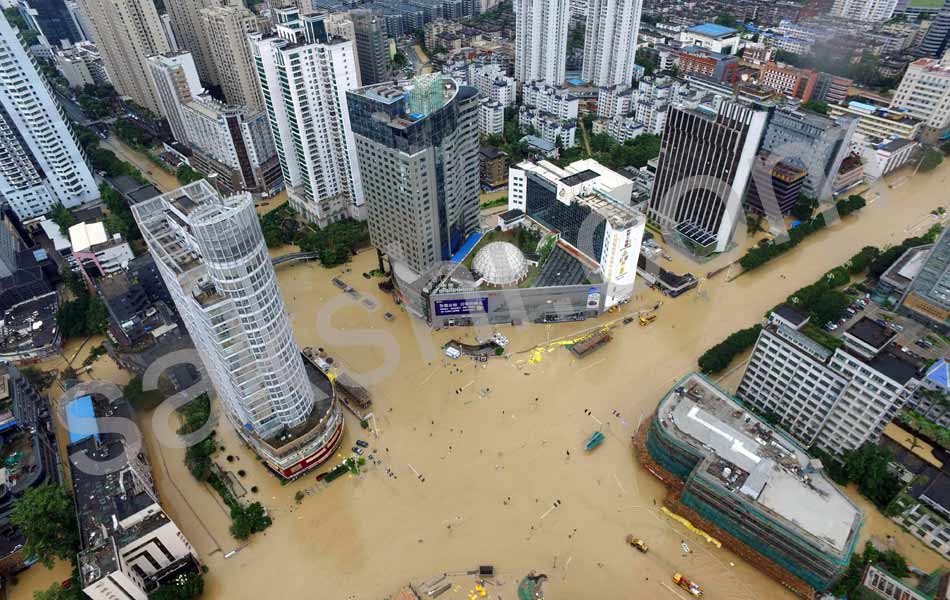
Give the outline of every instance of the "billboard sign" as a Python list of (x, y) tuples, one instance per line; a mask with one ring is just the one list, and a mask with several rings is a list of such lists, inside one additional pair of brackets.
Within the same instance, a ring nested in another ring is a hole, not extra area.
[(479, 297), (477, 298), (466, 298), (443, 300), (437, 300), (434, 302), (435, 314), (438, 316), (448, 316), (478, 314), (483, 314), (488, 312), (488, 297)]

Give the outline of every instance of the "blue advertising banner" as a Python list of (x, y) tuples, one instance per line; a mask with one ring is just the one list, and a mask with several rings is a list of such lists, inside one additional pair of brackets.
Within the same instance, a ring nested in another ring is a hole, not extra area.
[(480, 298), (474, 298), (443, 300), (436, 300), (434, 304), (435, 308), (435, 315), (440, 316), (463, 315), (487, 313), (488, 303), (487, 297)]

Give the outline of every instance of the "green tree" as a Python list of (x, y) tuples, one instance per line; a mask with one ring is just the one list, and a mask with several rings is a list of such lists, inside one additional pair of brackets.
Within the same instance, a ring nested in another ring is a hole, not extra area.
[(738, 331), (730, 335), (723, 341), (706, 351), (698, 360), (701, 371), (706, 374), (717, 373), (727, 368), (733, 359), (740, 354), (753, 346), (761, 330), (761, 325), (757, 325)]
[(85, 316), (85, 321), (86, 333), (90, 335), (104, 332), (108, 324), (109, 315), (107, 309), (101, 299), (97, 295), (89, 300)]
[(792, 208), (791, 213), (795, 218), (803, 222), (811, 219), (815, 209), (818, 205), (817, 200), (802, 193), (800, 193), (795, 205)]
[(397, 51), (394, 55), (392, 59), (392, 64), (395, 69), (402, 69), (406, 67), (408, 63), (408, 59), (404, 53)]
[(188, 574), (179, 576), (175, 580), (166, 583), (153, 592), (148, 595), (148, 600), (192, 600), (201, 596), (204, 590), (204, 582), (202, 572), (194, 572)]
[(149, 142), (149, 136), (131, 120), (126, 118), (120, 118), (114, 122), (112, 132), (121, 140), (130, 146), (137, 148), (143, 148), (147, 146)]
[(732, 28), (736, 28), (737, 24), (737, 20), (732, 14), (726, 13), (722, 13), (717, 16), (715, 20), (715, 24), (723, 26)]
[(643, 67), (645, 76), (652, 76), (656, 70), (656, 63), (639, 50), (636, 53), (635, 63), (638, 65)]
[(200, 180), (204, 178), (204, 176), (197, 172), (187, 165), (183, 164), (176, 170), (176, 178), (183, 186)]
[(924, 172), (930, 172), (937, 168), (943, 161), (943, 153), (937, 150), (928, 147), (924, 152), (920, 162), (919, 169)]
[(86, 600), (87, 596), (82, 593), (80, 584), (76, 579), (72, 579), (70, 587), (64, 588), (60, 582), (53, 583), (47, 589), (33, 592), (33, 600)]
[(73, 502), (62, 485), (45, 485), (29, 489), (18, 500), (14, 501), (10, 516), (10, 522), (18, 528), (26, 540), (24, 547), (25, 556), (34, 557), (48, 568), (52, 568), (55, 559), (70, 560), (78, 549), (77, 527)]
[(5, 16), (12, 26), (19, 31), (20, 35), (26, 47), (30, 47), (38, 42), (38, 33), (30, 28), (16, 7), (11, 7), (3, 11)]
[(61, 204), (58, 203), (53, 206), (48, 215), (50, 219), (59, 226), (61, 232), (64, 236), (68, 236), (68, 228), (77, 223), (75, 216), (66, 208)]
[(823, 101), (814, 100), (810, 100), (802, 104), (802, 107), (811, 111), (822, 114), (827, 115), (829, 110), (829, 107), (827, 103)]

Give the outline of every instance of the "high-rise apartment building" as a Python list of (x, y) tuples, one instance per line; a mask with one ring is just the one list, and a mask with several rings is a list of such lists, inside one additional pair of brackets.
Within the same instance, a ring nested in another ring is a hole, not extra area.
[(56, 204), (71, 207), (99, 199), (99, 192), (72, 131), (31, 57), (24, 48), (17, 33), (4, 16), (0, 21), (0, 107), (0, 196), (9, 203), (14, 212), (23, 220), (44, 214)]
[(223, 198), (206, 179), (131, 207), (144, 238), (228, 416), (244, 440), (252, 446), (271, 468), (285, 477), (295, 476), (329, 457), (342, 436), (343, 422), (339, 406), (333, 400), (333, 393), (316, 368), (308, 368), (298, 350), (251, 196), (248, 192)]
[(46, 45), (55, 48), (63, 48), (76, 43), (84, 39), (69, 9), (64, 0), (20, 0), (17, 4), (20, 13), (29, 24), (40, 33), (42, 42)]
[(515, 78), (524, 83), (538, 81), (553, 85), (561, 85), (565, 80), (567, 34), (570, 17), (570, 4), (568, 0), (516, 0), (513, 5), (515, 16)]
[(353, 25), (361, 82), (363, 86), (381, 83), (387, 80), (389, 73), (388, 65), (389, 61), (389, 48), (384, 15), (369, 10), (361, 9), (350, 11), (349, 15)]
[(916, 366), (907, 359), (895, 343), (897, 332), (864, 316), (842, 334), (843, 346), (832, 351), (810, 338), (804, 331), (808, 318), (790, 306), (781, 306), (773, 313), (762, 330), (737, 393), (740, 398), (764, 414), (774, 415), (780, 425), (806, 447), (815, 446), (837, 455), (867, 443), (876, 443), (885, 426), (891, 421), (920, 383)]
[(899, 0), (835, 0), (829, 13), (834, 16), (852, 20), (868, 22), (880, 22), (889, 20), (893, 15)]
[(159, 101), (160, 111), (167, 120), (174, 138), (185, 145), (188, 141), (181, 112), (183, 105), (196, 99), (204, 93), (192, 54), (186, 51), (179, 51), (156, 55), (148, 58), (147, 62)]
[(924, 134), (925, 139), (933, 139), (946, 131), (950, 126), (950, 54), (945, 54), (940, 60), (929, 58), (918, 59), (908, 65), (900, 84), (890, 104), (891, 109), (898, 109), (923, 122), (926, 128)]
[(270, 131), (267, 114), (263, 111), (255, 112), (242, 106), (233, 105), (227, 106), (206, 96), (183, 105), (181, 110), (188, 146), (192, 149), (191, 165), (198, 172), (208, 177), (216, 177), (215, 186), (226, 193), (249, 191), (269, 196), (280, 190), (283, 184), (280, 166)]
[(697, 256), (727, 250), (736, 225), (742, 214), (741, 205), (751, 173), (751, 168), (768, 120), (768, 112), (757, 107), (743, 105), (733, 101), (724, 101), (716, 108), (700, 105), (696, 108), (677, 107), (669, 109), (665, 124), (656, 178), (649, 204), (649, 216), (666, 231), (677, 236), (681, 245)]
[(642, 0), (591, 0), (588, 4), (585, 33), (585, 39), (582, 69), (582, 78), (593, 85), (603, 87), (615, 85), (631, 86), (633, 80), (637, 43), (642, 7)]
[(95, 40), (112, 83), (119, 94), (130, 97), (133, 101), (156, 114), (160, 114), (160, 103), (155, 93), (147, 65), (147, 57), (165, 53), (170, 49), (154, 4), (151, 0), (79, 0), (81, 11), (89, 23)]
[(191, 52), (202, 81), (214, 85), (218, 85), (219, 81), (215, 62), (209, 42), (208, 35), (203, 25), (201, 14), (202, 9), (229, 5), (241, 8), (244, 4), (239, 0), (166, 0), (166, 6), (170, 19), (170, 23), (180, 50)]
[(294, 8), (275, 11), (280, 22), (274, 35), (252, 34), (254, 58), (276, 148), (291, 205), (307, 219), (321, 226), (345, 218), (365, 218), (363, 195), (345, 92), (358, 88), (357, 65), (352, 42), (329, 36), (321, 16), (300, 17)]
[(262, 30), (260, 19), (244, 7), (221, 6), (202, 9), (200, 15), (212, 61), (218, 77), (218, 82), (226, 99), (229, 104), (245, 106), (255, 113), (264, 109), (264, 104), (247, 34)]
[(418, 77), (405, 85), (383, 84), (348, 92), (349, 107), (368, 209), (369, 229), (373, 245), (388, 255), (393, 263), (399, 263), (420, 274), (440, 261), (450, 259), (470, 234), (477, 230), (479, 219), (479, 147), (478, 124), (479, 100), (478, 91), (437, 73)]

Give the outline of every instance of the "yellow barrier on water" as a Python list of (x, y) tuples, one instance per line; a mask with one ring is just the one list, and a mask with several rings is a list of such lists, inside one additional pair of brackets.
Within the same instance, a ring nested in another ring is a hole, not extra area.
[(721, 542), (704, 531), (694, 526), (690, 521), (683, 517), (672, 512), (665, 506), (661, 508), (663, 513), (681, 524), (692, 532), (697, 534), (704, 538), (707, 542), (712, 544), (719, 548), (722, 546)]

